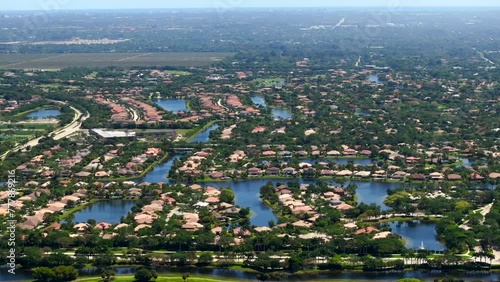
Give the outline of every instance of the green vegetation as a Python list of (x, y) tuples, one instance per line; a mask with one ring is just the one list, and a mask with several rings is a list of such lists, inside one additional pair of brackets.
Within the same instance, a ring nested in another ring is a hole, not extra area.
[[(113, 66), (120, 67), (145, 66), (161, 66), (165, 65), (174, 66), (204, 66), (218, 61), (232, 55), (231, 53), (195, 53), (180, 52), (176, 53), (102, 53), (70, 54), (0, 54), (0, 69), (58, 69), (74, 67), (94, 67), (92, 68)], [(186, 72), (171, 73), (173, 74), (186, 75)]]

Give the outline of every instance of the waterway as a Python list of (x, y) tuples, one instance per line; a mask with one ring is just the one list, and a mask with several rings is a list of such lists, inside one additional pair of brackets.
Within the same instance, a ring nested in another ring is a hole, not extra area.
[(121, 216), (126, 216), (128, 212), (130, 212), (132, 207), (136, 205), (136, 201), (130, 200), (107, 200), (103, 201), (99, 201), (74, 214), (76, 215), (73, 221), (76, 223), (86, 222), (90, 219), (94, 219), (98, 223), (102, 221), (108, 223), (113, 224), (120, 223)]
[(158, 100), (153, 100), (153, 103), (168, 111), (173, 112), (175, 115), (179, 112), (187, 112), (189, 111), (185, 100), (177, 99), (156, 99)]
[(219, 128), (219, 125), (215, 123), (209, 127), (189, 141), (189, 142), (193, 143), (195, 142), (206, 143), (210, 141), (210, 132), (211, 132)]
[(27, 117), (31, 119), (36, 119), (38, 120), (43, 119), (47, 119), (54, 118), (60, 115), (62, 113), (58, 110), (50, 109), (46, 109), (42, 110), (39, 110), (28, 114)]
[[(435, 279), (448, 277), (460, 278), (467, 282), (474, 281), (498, 281), (500, 278), (500, 273), (476, 273), (472, 272), (466, 273), (431, 271), (411, 271), (409, 272), (347, 272), (312, 275), (305, 274), (300, 276), (290, 277), (285, 281), (313, 281), (316, 279), (328, 279), (356, 281), (370, 281), (374, 280), (381, 281), (395, 281), (402, 278), (414, 278), (421, 279), (425, 281), (432, 281)], [(169, 269), (165, 267), (154, 267), (159, 275), (188, 272), (193, 275), (201, 275), (210, 276), (215, 278), (238, 279), (245, 279), (251, 281), (255, 281), (257, 275), (250, 273), (239, 270), (219, 269), (188, 268), (180, 269), (181, 268)], [(0, 268), (0, 281), (7, 281), (12, 282), (33, 280), (32, 272), (24, 270), (17, 270), (15, 275), (8, 274), (6, 268)], [(133, 267), (114, 267), (113, 269), (117, 275), (134, 275), (137, 269)], [(79, 274), (83, 276), (100, 276), (100, 271), (94, 268), (79, 270)]]

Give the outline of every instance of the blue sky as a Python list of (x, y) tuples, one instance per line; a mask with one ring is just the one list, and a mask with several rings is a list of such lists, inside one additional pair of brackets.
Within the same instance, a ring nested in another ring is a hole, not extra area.
[(368, 6), (391, 7), (397, 6), (404, 7), (417, 7), (448, 6), (452, 7), (475, 6), (493, 6), (500, 7), (500, 1), (496, 0), (355, 0), (351, 1), (341, 0), (186, 0), (182, 1), (176, 0), (73, 0), (20, 0), (16, 1), (8, 0), (2, 0), (0, 10), (54, 10), (97, 9), (138, 9), (143, 8), (147, 9), (152, 8), (219, 8), (260, 7), (303, 7), (307, 6), (314, 7), (357, 7)]

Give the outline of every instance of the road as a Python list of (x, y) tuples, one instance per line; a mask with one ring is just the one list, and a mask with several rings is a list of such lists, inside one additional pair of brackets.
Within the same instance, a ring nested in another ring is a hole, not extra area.
[(345, 17), (343, 18), (339, 21), (340, 22), (336, 24), (332, 29), (336, 29), (336, 28), (341, 26), (345, 21), (346, 18)]
[(483, 52), (481, 52), (475, 48), (472, 49), (477, 52), (483, 60), (484, 60), (489, 63), (493, 65), (497, 65), (496, 63), (486, 57)]
[(361, 56), (359, 56), (357, 61), (355, 65), (356, 67), (360, 67), (359, 66), (361, 62)]
[[(55, 140), (59, 140), (68, 136), (80, 130), (83, 121), (90, 117), (90, 115), (88, 112), (82, 119), (82, 113), (77, 109), (71, 106), (69, 107), (75, 112), (75, 116), (72, 122), (62, 128), (55, 129), (55, 130), (47, 134), (49, 136), (54, 136), (53, 139)], [(20, 150), (24, 149), (28, 147), (33, 147), (38, 145), (40, 140), (46, 136), (43, 136), (30, 140), (24, 144), (18, 145), (11, 149), (0, 155), (0, 159), (3, 160), (11, 152)], [(61, 104), (68, 104), (61, 101), (57, 101), (51, 100), (54, 102)]]
[(77, 109), (71, 106), (69, 107), (74, 110), (76, 114), (72, 122), (68, 125), (52, 133), (54, 141), (55, 140), (59, 140), (71, 135), (80, 130), (83, 121), (84, 121), (90, 117), (90, 115), (88, 112), (83, 118), (82, 116), (82, 112), (81, 112)]
[[(481, 219), (481, 224), (483, 224), (485, 219), (484, 217), (491, 211), (493, 204), (494, 203), (491, 203), (487, 205), (474, 211), (475, 212), (481, 211), (480, 212), (480, 213), (483, 217), (482, 221)], [(467, 225), (468, 221), (468, 220), (459, 226), (459, 227), (465, 230), (470, 230), (471, 228)]]

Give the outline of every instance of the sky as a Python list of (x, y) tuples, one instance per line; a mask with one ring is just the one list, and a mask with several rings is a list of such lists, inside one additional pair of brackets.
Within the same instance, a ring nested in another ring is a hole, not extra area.
[(182, 1), (176, 0), (21, 0), (17, 1), (9, 0), (2, 0), (0, 11), (15, 10), (44, 10), (48, 11), (67, 10), (104, 9), (141, 9), (164, 8), (198, 8), (231, 9), (249, 7), (365, 7), (439, 7), (462, 7), (466, 6), (491, 7), (500, 7), (500, 1), (496, 0), (353, 0), (349, 1), (343, 0), (186, 0)]

